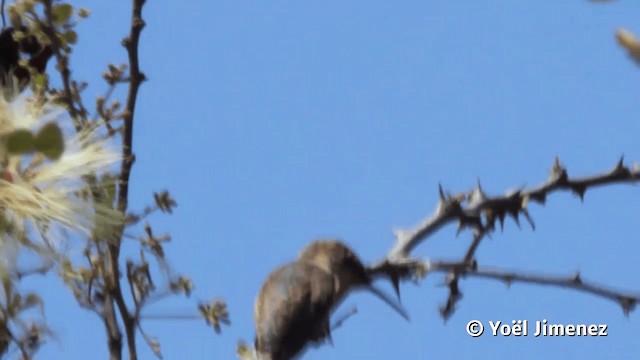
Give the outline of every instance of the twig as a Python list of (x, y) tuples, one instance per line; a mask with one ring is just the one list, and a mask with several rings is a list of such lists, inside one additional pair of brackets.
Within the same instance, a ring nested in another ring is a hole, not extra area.
[(158, 341), (154, 338), (150, 337), (138, 323), (138, 328), (145, 341), (149, 347), (156, 356), (157, 358), (162, 359), (163, 359), (163, 357), (160, 350), (160, 345)]
[(547, 275), (510, 271), (496, 268), (476, 267), (466, 263), (444, 262), (434, 262), (429, 265), (429, 272), (444, 272), (448, 273), (455, 272), (461, 277), (467, 276), (500, 280), (504, 282), (509, 286), (512, 283), (518, 282), (567, 288), (583, 292), (613, 301), (621, 305), (625, 314), (628, 315), (635, 307), (640, 300), (640, 294), (633, 294), (620, 291), (586, 280), (582, 279), (580, 273), (570, 276)]
[(50, 270), (54, 267), (54, 265), (53, 261), (49, 261), (49, 262), (44, 263), (37, 267), (16, 272), (15, 277), (19, 280), (23, 279), (22, 278), (36, 274), (42, 275), (44, 276)]

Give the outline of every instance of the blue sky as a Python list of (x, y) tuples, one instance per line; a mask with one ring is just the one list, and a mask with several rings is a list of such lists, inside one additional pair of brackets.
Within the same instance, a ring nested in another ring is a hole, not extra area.
[[(573, 176), (611, 169), (620, 155), (640, 161), (638, 107), (640, 71), (616, 44), (613, 31), (622, 26), (640, 34), (639, 3), (627, 0), (599, 6), (585, 1), (351, 1), (347, 2), (293, 1), (193, 1), (185, 2), (148, 1), (143, 15), (147, 23), (140, 48), (141, 66), (150, 81), (142, 86), (136, 116), (131, 202), (133, 209), (142, 209), (156, 191), (168, 188), (180, 204), (174, 215), (150, 218), (156, 233), (170, 232), (174, 240), (166, 249), (176, 271), (191, 275), (197, 287), (191, 301), (172, 300), (155, 304), (148, 314), (188, 314), (198, 301), (220, 296), (229, 302), (232, 324), (219, 336), (199, 321), (147, 321), (145, 330), (159, 338), (166, 359), (234, 359), (237, 340), (253, 341), (253, 298), (270, 270), (293, 257), (312, 238), (335, 235), (346, 240), (366, 262), (380, 260), (393, 244), (392, 228), (409, 228), (435, 209), (438, 182), (451, 191), (467, 191), (480, 179), (488, 193), (499, 193), (520, 185), (533, 186), (544, 180), (557, 154)], [(572, 291), (517, 284), (508, 289), (499, 282), (471, 279), (461, 283), (464, 297), (456, 313), (445, 325), (436, 308), (447, 299), (441, 276), (435, 274), (419, 285), (403, 285), (403, 302), (413, 317), (408, 324), (372, 295), (361, 293), (348, 298), (343, 309), (356, 305), (359, 312), (334, 333), (334, 344), (309, 353), (304, 359), (473, 358), (584, 358), (639, 358), (637, 312), (626, 319), (620, 308), (611, 302)], [(639, 188), (625, 185), (588, 192), (583, 205), (569, 193), (553, 194), (545, 207), (531, 205), (538, 230), (518, 229), (511, 221), (480, 248), (477, 254), (480, 265), (564, 274), (581, 270), (584, 277), (625, 289), (640, 291), (637, 279)], [(108, 62), (122, 62), (126, 56), (119, 42), (128, 30), (130, 1), (82, 1), (93, 13), (80, 27), (80, 42), (73, 54), (74, 77), (91, 82), (87, 100), (105, 91), (100, 75)], [(71, 294), (53, 277), (24, 284), (40, 290), (47, 299), (47, 318), (59, 340), (42, 349), (41, 359), (83, 359), (106, 353), (104, 329), (94, 314), (76, 308)], [(608, 338), (468, 337), (464, 325), (475, 318), (482, 321), (541, 320), (564, 324), (608, 324)], [(415, 255), (451, 259), (462, 255), (471, 238), (467, 232), (456, 238), (454, 226), (446, 227), (416, 249)], [(139, 338), (141, 359), (154, 358)]]

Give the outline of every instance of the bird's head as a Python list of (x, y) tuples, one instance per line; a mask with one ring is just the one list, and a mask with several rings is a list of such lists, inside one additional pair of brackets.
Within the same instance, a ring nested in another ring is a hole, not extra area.
[(372, 280), (368, 273), (366, 268), (356, 254), (343, 241), (332, 239), (330, 240), (318, 240), (313, 242), (303, 249), (299, 255), (298, 261), (311, 263), (333, 275), (335, 280), (336, 299), (339, 301), (351, 290), (361, 287), (365, 287), (389, 305), (407, 320), (408, 318), (406, 310), (400, 305), (391, 299), (382, 291), (372, 285)]
[(350, 289), (356, 287), (369, 285), (371, 281), (364, 266), (360, 260), (350, 248), (342, 242), (337, 240), (319, 240), (313, 242), (302, 250), (297, 261), (307, 262), (311, 263), (325, 271), (332, 274), (336, 279), (336, 290), (339, 296), (341, 296)]

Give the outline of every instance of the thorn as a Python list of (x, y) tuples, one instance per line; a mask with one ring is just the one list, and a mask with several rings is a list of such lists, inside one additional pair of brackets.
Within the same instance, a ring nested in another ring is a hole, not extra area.
[(635, 300), (627, 297), (622, 297), (620, 300), (621, 307), (622, 306), (625, 317), (629, 317), (630, 312), (634, 310), (637, 304)]
[(498, 212), (498, 217), (500, 224), (501, 232), (505, 231), (504, 230), (504, 221), (506, 214), (504, 212), (500, 212), (499, 214)]
[(623, 163), (624, 159), (624, 155), (621, 155), (621, 156), (616, 166), (616, 170), (618, 170), (624, 168)]
[(577, 272), (572, 281), (574, 282), (572, 283), (578, 284), (582, 284), (582, 280), (581, 277), (580, 272)]
[(395, 273), (390, 274), (389, 276), (395, 293), (398, 299), (398, 302), (401, 303), (401, 299), (399, 283), (400, 283), (398, 274), (394, 272)]
[(477, 186), (475, 190), (477, 191), (475, 191), (480, 197), (480, 198), (484, 199), (486, 197), (484, 192), (479, 178), (477, 180)]
[(441, 183), (438, 184), (439, 192), (439, 198), (441, 202), (445, 202), (446, 198), (443, 188)]
[(554, 160), (553, 168), (556, 169), (562, 169), (562, 164), (561, 166), (560, 160), (558, 155), (557, 154)]
[(486, 199), (486, 194), (484, 193), (480, 183), (480, 182), (479, 178), (478, 181), (477, 185), (474, 189), (470, 191), (467, 197), (467, 201), (470, 203), (474, 203)]
[(615, 167), (611, 172), (610, 174), (615, 175), (619, 175), (619, 176), (623, 175), (627, 175), (628, 176), (630, 172), (623, 164), (624, 156), (622, 155)]
[(512, 282), (512, 277), (510, 275), (506, 275), (504, 278), (505, 284), (508, 289), (510, 289)]
[(581, 202), (584, 202), (584, 196), (586, 192), (586, 186), (584, 185), (577, 185), (573, 187), (572, 188), (572, 192), (580, 198)]
[(537, 230), (536, 229), (535, 224), (527, 209), (522, 209), (521, 211), (524, 216), (530, 225), (533, 231)]
[(513, 210), (508, 212), (511, 217), (513, 217), (514, 221), (518, 227), (520, 229), (521, 229), (521, 225), (519, 219), (519, 214), (518, 210)]
[(563, 182), (567, 181), (567, 173), (566, 168), (564, 168), (562, 164), (561, 164), (558, 156), (557, 155), (555, 159), (550, 174), (550, 181)]

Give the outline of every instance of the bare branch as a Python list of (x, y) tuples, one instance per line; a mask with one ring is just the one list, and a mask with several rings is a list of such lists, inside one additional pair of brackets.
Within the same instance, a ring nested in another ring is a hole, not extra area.
[(573, 289), (608, 299), (618, 303), (622, 306), (625, 315), (628, 315), (635, 307), (640, 300), (640, 295), (636, 294), (628, 294), (607, 287), (583, 280), (578, 272), (575, 276), (564, 277), (560, 276), (548, 276), (531, 274), (502, 272), (496, 269), (479, 269), (473, 272), (462, 274), (465, 275), (502, 280), (508, 283), (513, 282), (521, 282), (560, 287)]
[[(144, 79), (144, 75), (140, 72), (138, 56), (138, 45), (141, 32), (145, 24), (142, 18), (142, 10), (145, 0), (132, 0), (132, 13), (130, 33), (123, 41), (123, 46), (127, 49), (130, 72), (128, 93), (123, 118), (122, 161), (119, 179), (117, 210), (125, 216), (128, 206), (128, 198), (129, 180), (132, 166), (134, 162), (133, 145), (133, 124), (138, 91), (140, 85)], [(118, 230), (116, 236), (117, 241), (109, 244), (109, 260), (114, 289), (114, 297), (122, 319), (126, 334), (130, 360), (137, 360), (136, 337), (136, 320), (127, 308), (123, 295), (118, 276), (119, 272), (119, 258), (121, 241), (125, 225), (123, 224)]]

